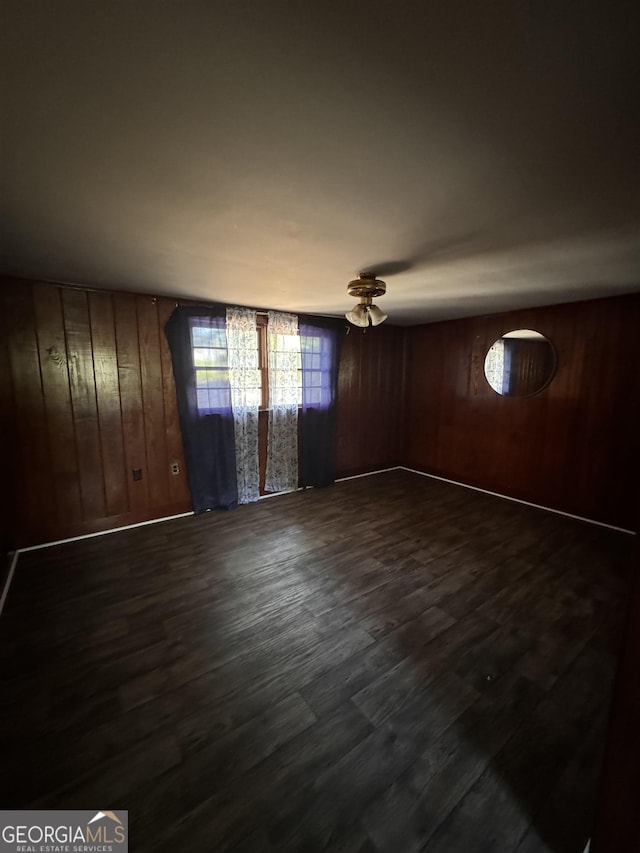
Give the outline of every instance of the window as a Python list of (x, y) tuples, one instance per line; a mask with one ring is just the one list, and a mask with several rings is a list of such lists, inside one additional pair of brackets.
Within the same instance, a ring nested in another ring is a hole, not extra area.
[[(199, 413), (210, 414), (231, 407), (231, 399), (227, 335), (224, 327), (219, 328), (212, 326), (206, 318), (196, 318), (191, 321), (191, 338), (194, 368), (196, 376), (197, 402)], [(258, 314), (256, 326), (256, 340), (258, 355), (258, 374), (256, 378), (255, 391), (260, 411), (269, 409), (269, 349), (270, 340), (267, 317)], [(297, 406), (302, 406), (302, 369), (298, 368)], [(300, 347), (301, 339), (297, 336), (289, 336), (291, 348)], [(319, 373), (317, 379), (319, 387), (321, 381)], [(322, 339), (317, 339), (319, 345)]]
[(485, 357), (484, 372), (490, 386), (499, 393), (504, 393), (505, 367), (505, 353), (504, 340), (500, 339), (494, 343)]
[(266, 330), (268, 363), (269, 367), (266, 373), (266, 379), (269, 384), (266, 395), (270, 406), (302, 406), (302, 385), (301, 340), (299, 334), (288, 333), (289, 327), (297, 329), (297, 318), (294, 324), (285, 322), (284, 329), (281, 321), (271, 328), (267, 325)]
[[(318, 336), (305, 336), (301, 337), (302, 359), (303, 369), (305, 374), (304, 380), (306, 404), (311, 406), (322, 405), (326, 396), (325, 389), (327, 382), (326, 376), (323, 372), (323, 362), (326, 362), (329, 353), (330, 345), (328, 339)], [(302, 370), (301, 372), (301, 389), (302, 387)], [(323, 374), (325, 378), (323, 383)]]
[[(270, 483), (283, 482), (288, 489), (301, 482), (313, 486), (327, 485), (335, 480), (337, 395), (342, 322), (308, 315), (291, 316), (288, 326), (286, 312), (271, 312), (263, 318), (253, 309), (236, 306), (178, 306), (164, 327), (171, 353), (185, 454), (196, 513), (215, 508), (229, 509), (258, 495), (261, 471), (266, 475), (263, 445), (259, 439), (267, 434), (267, 470), (270, 449), (273, 461)], [(274, 378), (275, 391), (286, 386), (288, 403), (279, 403), (275, 392), (272, 408), (258, 417), (259, 404), (267, 402), (269, 375)], [(238, 398), (248, 388), (255, 404)], [(276, 350), (269, 351), (270, 333), (276, 336)], [(287, 372), (287, 382), (278, 383), (277, 371)], [(300, 469), (291, 464), (292, 446)], [(235, 372), (251, 374), (236, 381)], [(268, 370), (275, 355), (283, 357)], [(302, 385), (302, 409), (298, 407)], [(296, 351), (291, 348), (295, 337)]]
[(224, 328), (218, 328), (208, 323), (206, 319), (199, 318), (191, 321), (191, 341), (196, 380), (196, 388), (198, 411), (206, 414), (230, 408), (231, 403), (227, 357), (227, 342)]

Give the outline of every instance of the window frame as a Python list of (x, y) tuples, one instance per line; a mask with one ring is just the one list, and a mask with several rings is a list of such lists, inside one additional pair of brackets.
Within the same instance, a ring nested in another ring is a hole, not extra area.
[(256, 322), (258, 337), (258, 360), (261, 379), (261, 403), (259, 407), (259, 412), (268, 411), (269, 407), (269, 391), (268, 368), (268, 319), (266, 315), (262, 314), (257, 314)]
[[(260, 373), (261, 389), (259, 412), (269, 412), (269, 327), (267, 314), (257, 314), (256, 323), (258, 358), (258, 369)], [(193, 329), (199, 325), (206, 329), (206, 324), (198, 324), (196, 319), (191, 326), (191, 338), (192, 362), (196, 387), (196, 398), (198, 393), (198, 372), (208, 370), (228, 370), (228, 366), (211, 367), (204, 365), (196, 365), (195, 350), (198, 349), (193, 339)], [(199, 414), (215, 414), (220, 409), (205, 407), (201, 408), (197, 402)], [(300, 401), (297, 408), (302, 409), (302, 386), (303, 374), (302, 366), (299, 370), (300, 380), (299, 384), (300, 392)]]
[[(197, 328), (211, 331), (211, 327), (205, 322), (199, 322), (199, 318), (193, 318), (190, 323), (191, 350), (192, 366), (194, 372), (196, 403), (199, 414), (206, 415), (217, 414), (226, 410), (225, 406), (201, 406), (199, 399), (199, 394), (200, 390), (212, 391), (212, 387), (206, 386), (202, 389), (199, 388), (198, 378), (200, 373), (207, 372), (226, 372), (228, 381), (228, 365), (218, 365), (196, 364), (196, 350), (201, 349), (221, 350), (224, 348), (219, 346), (197, 345), (194, 339), (194, 330)], [(213, 386), (219, 392), (223, 391), (222, 385), (217, 389)], [(225, 341), (225, 353), (226, 351), (226, 339)], [(229, 407), (231, 403), (229, 398)]]

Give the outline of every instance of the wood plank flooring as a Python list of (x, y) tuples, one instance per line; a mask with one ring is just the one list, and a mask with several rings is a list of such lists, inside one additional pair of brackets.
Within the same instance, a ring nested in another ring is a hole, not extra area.
[(128, 808), (132, 851), (201, 851), (387, 853), (580, 853), (589, 837), (612, 680), (629, 581), (627, 563), (631, 537), (402, 471), (394, 471), (271, 499), (227, 513), (186, 518), (22, 554), (0, 627), (2, 774), (0, 797), (3, 807)]

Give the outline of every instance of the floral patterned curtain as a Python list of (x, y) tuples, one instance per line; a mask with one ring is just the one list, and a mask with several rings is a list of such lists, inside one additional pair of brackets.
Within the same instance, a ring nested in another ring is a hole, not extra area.
[(268, 442), (265, 489), (272, 492), (294, 490), (298, 485), (298, 407), (301, 402), (301, 354), (297, 315), (269, 311), (268, 316), (269, 354), (268, 359), (269, 403)]
[(261, 382), (258, 357), (258, 339), (256, 323), (256, 312), (249, 309), (229, 306), (226, 311), (226, 323), (229, 375), (234, 426), (238, 496), (239, 503), (246, 503), (258, 500), (259, 494), (258, 418), (261, 395)]

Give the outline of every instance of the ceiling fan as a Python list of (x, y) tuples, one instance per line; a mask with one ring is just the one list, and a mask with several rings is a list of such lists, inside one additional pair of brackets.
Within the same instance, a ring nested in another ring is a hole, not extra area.
[(377, 305), (373, 304), (373, 298), (384, 295), (386, 291), (386, 283), (376, 278), (376, 274), (372, 272), (364, 272), (359, 274), (358, 278), (348, 282), (348, 294), (358, 299), (358, 304), (350, 311), (345, 314), (346, 319), (354, 325), (360, 327), (377, 326), (386, 320), (388, 316)]
[(478, 237), (478, 233), (467, 233), (436, 241), (423, 242), (406, 259), (382, 261), (366, 267), (359, 273), (358, 278), (350, 281), (347, 288), (350, 295), (358, 299), (358, 304), (350, 311), (345, 314), (346, 319), (354, 325), (365, 328), (371, 325), (376, 326), (384, 322), (389, 317), (377, 305), (373, 304), (373, 299), (386, 294), (386, 283), (376, 276), (381, 275), (390, 276), (419, 269), (439, 259), (451, 259), (467, 253), (470, 246)]

